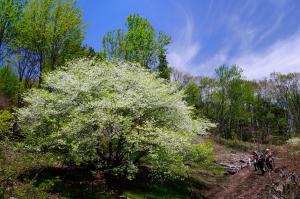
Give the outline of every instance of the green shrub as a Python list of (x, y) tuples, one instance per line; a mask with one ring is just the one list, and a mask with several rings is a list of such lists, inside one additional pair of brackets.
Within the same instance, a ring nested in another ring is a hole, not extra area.
[(277, 145), (282, 145), (286, 143), (287, 141), (287, 140), (286, 136), (272, 136), (272, 144)]
[(18, 143), (9, 142), (5, 141), (0, 143), (0, 197), (7, 198), (13, 196), (19, 198), (46, 198), (44, 192), (48, 185), (43, 184), (43, 186), (39, 187), (33, 187), (34, 177), (29, 178), (26, 182), (20, 182), (19, 177), (27, 174), (32, 171), (37, 175), (42, 170), (40, 169), (50, 165), (54, 163), (54, 158), (51, 154), (31, 153), (19, 148)]
[(11, 128), (13, 125), (13, 118), (14, 118), (12, 114), (8, 111), (4, 110), (5, 111), (0, 111), (0, 140), (1, 140), (10, 135), (11, 133)]
[(217, 137), (213, 139), (218, 143), (226, 146), (227, 147), (237, 150), (247, 152), (251, 151), (257, 147), (253, 144), (248, 142), (244, 142), (236, 139), (233, 140), (221, 138), (220, 137)]
[(191, 151), (190, 149), (189, 153), (187, 157), (190, 159), (188, 159), (191, 164), (196, 164), (201, 166), (204, 167), (210, 164), (213, 160), (213, 155), (212, 157), (213, 149), (212, 144), (208, 142), (204, 143), (202, 143), (193, 145)]
[(298, 151), (300, 151), (300, 138), (296, 137), (294, 138), (292, 138), (287, 141), (288, 146), (290, 146), (293, 150)]
[(3, 95), (9, 97), (14, 97), (17, 92), (18, 86), (18, 77), (14, 71), (8, 66), (3, 66), (5, 67), (0, 68), (0, 95)]

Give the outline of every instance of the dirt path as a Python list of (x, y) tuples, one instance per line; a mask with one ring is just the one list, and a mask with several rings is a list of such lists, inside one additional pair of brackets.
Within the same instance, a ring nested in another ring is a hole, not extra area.
[[(290, 152), (288, 148), (284, 147), (276, 147), (274, 146), (272, 150), (275, 155), (275, 168), (271, 173), (267, 173), (263, 176), (259, 171), (254, 171), (254, 167), (245, 167), (233, 175), (221, 176), (223, 175), (213, 176), (207, 182), (205, 189), (202, 189), (203, 196), (208, 199), (261, 199), (265, 198), (280, 199), (284, 198), (293, 199), (300, 199), (300, 157), (296, 154)], [(223, 165), (219, 162), (225, 163), (225, 165), (234, 165), (238, 167), (241, 166), (241, 162), (249, 157), (249, 154), (226, 149), (224, 146), (216, 145), (215, 152), (216, 164)]]
[(264, 177), (257, 172), (253, 171), (253, 168), (247, 168), (234, 175), (230, 176), (228, 180), (224, 186), (219, 186), (212, 190), (210, 195), (207, 195), (207, 198), (218, 199), (258, 199), (264, 197), (262, 196), (266, 185), (269, 183), (271, 177), (270, 175), (269, 177), (267, 173)]
[[(208, 190), (205, 195), (206, 198), (211, 199), (258, 199), (263, 198), (264, 191), (266, 186), (271, 182), (272, 175), (275, 175), (271, 173), (270, 174), (266, 173), (263, 177), (258, 171), (254, 171), (254, 167), (248, 167), (243, 169), (242, 169), (237, 173), (233, 175), (226, 177), (221, 177), (220, 180), (215, 183), (210, 185)], [(225, 151), (223, 147), (217, 146), (216, 154), (215, 155), (218, 159), (218, 161), (221, 161), (236, 165), (239, 165), (239, 160), (243, 159), (247, 159), (248, 155), (247, 153), (243, 153), (239, 152), (240, 153), (229, 151)]]

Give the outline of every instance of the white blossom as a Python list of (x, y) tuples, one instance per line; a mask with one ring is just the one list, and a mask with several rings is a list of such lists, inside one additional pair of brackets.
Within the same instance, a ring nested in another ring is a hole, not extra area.
[[(101, 62), (83, 59), (70, 62), (60, 70), (53, 71), (44, 76), (42, 88), (30, 90), (24, 99), (28, 106), (18, 110), (20, 124), (39, 139), (38, 145), (45, 148), (67, 151), (68, 155), (80, 163), (87, 161), (97, 162), (97, 166), (107, 169), (112, 169), (119, 172), (125, 168), (135, 172), (137, 171), (135, 160), (142, 154), (141, 161), (147, 162), (155, 168), (169, 166), (173, 163), (178, 163), (184, 166), (182, 162), (184, 155), (191, 145), (192, 137), (196, 134), (206, 134), (208, 128), (212, 127), (211, 123), (203, 119), (195, 120), (191, 119), (191, 109), (183, 100), (183, 92), (176, 90), (177, 86), (158, 78), (155, 73), (145, 69), (136, 64)], [(111, 155), (115, 162), (108, 162)], [(99, 151), (103, 153), (103, 157), (99, 156)]]

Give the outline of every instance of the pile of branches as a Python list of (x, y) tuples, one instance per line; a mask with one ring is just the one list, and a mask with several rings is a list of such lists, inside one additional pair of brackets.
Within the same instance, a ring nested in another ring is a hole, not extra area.
[(268, 195), (267, 199), (295, 199), (300, 198), (300, 174), (293, 172), (285, 171), (281, 169), (279, 172), (279, 178), (276, 178), (268, 187), (268, 191), (267, 195)]

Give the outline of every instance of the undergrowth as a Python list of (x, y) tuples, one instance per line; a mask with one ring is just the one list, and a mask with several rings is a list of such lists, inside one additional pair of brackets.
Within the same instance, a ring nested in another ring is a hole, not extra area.
[(211, 143), (207, 142), (199, 144), (195, 144), (194, 151), (197, 157), (193, 157), (189, 160), (185, 160), (190, 169), (188, 176), (178, 176), (178, 178), (161, 181), (152, 178), (144, 173), (140, 173), (140, 177), (134, 180), (123, 182), (117, 181), (112, 185), (107, 183), (106, 176), (99, 171), (94, 171), (89, 168), (77, 166), (67, 166), (62, 164), (60, 159), (53, 154), (49, 153), (35, 152), (26, 150), (26, 146), (15, 141), (6, 142), (2, 141), (0, 145), (0, 199), (12, 197), (23, 199), (39, 198), (85, 198), (89, 199), (104, 198), (110, 199), (123, 195), (133, 199), (146, 198), (184, 199), (185, 198), (202, 198), (201, 193), (197, 193), (200, 187), (204, 185), (204, 180), (198, 175), (202, 175), (198, 171), (206, 172), (215, 175), (222, 174), (221, 170), (212, 164), (214, 160), (212, 156), (213, 149)]

